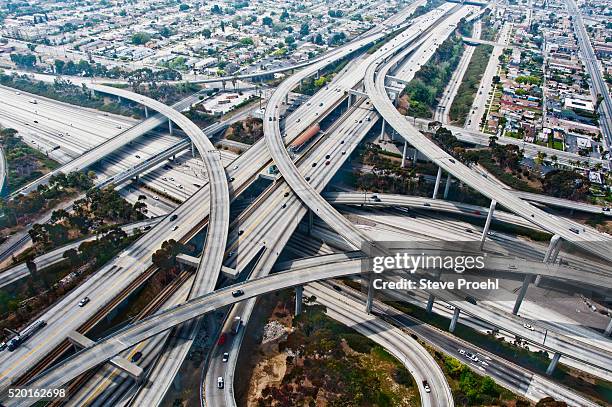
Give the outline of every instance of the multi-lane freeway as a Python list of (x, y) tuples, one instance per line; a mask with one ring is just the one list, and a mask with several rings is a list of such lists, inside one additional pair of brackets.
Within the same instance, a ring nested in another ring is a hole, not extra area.
[[(265, 142), (257, 143), (225, 170), (204, 134), (175, 110), (124, 90), (92, 85), (93, 90), (121, 96), (144, 104), (163, 115), (155, 116), (160, 124), (169, 118), (185, 131), (196, 145), (208, 171), (208, 182), (170, 216), (61, 302), (64, 308), (52, 307), (44, 317), (48, 324), (44, 339), (35, 337), (23, 348), (8, 356), (2, 355), (3, 370), (0, 374), (0, 386), (5, 390), (10, 378), (16, 377), (62, 342), (67, 330), (75, 330), (92, 319), (94, 311), (103, 308), (149, 270), (150, 255), (164, 239), (189, 237), (208, 223), (207, 239), (192, 288), (185, 290), (186, 281), (175, 305), (190, 292), (191, 301), (128, 326), (71, 357), (39, 376), (33, 385), (60, 386), (82, 373), (140, 342), (151, 353), (160, 353), (165, 339), (164, 332), (175, 326), (243, 299), (249, 299), (230, 313), (230, 319), (235, 315), (249, 316), (257, 295), (321, 279), (346, 276), (360, 271), (359, 262), (345, 259), (342, 265), (328, 259), (318, 259), (302, 264), (299, 270), (266, 277), (303, 216), (311, 210), (313, 215), (322, 218), (356, 249), (368, 244), (370, 237), (350, 222), (320, 195), (324, 187), (379, 118), (372, 105), (399, 134), (446, 171), (511, 210), (517, 215), (499, 214), (499, 219), (537, 227), (554, 233), (609, 260), (608, 239), (590, 230), (569, 231), (575, 224), (540, 211), (459, 163), (420, 134), (404, 119), (400, 121), (385, 89), (385, 78), (391, 67), (406, 56), (393, 53), (407, 46), (405, 53), (418, 51), (427, 36), (443, 34), (432, 29), (443, 19), (459, 17), (468, 7), (446, 6), (439, 15), (420, 18), (422, 25), (414, 24), (370, 56), (359, 58), (297, 112), (284, 120), (284, 139), (280, 124), (287, 95), (299, 82), (333, 62), (352, 55), (358, 49), (383, 36), (382, 28), (307, 64), (305, 69), (282, 83), (269, 100), (264, 118)], [(358, 92), (351, 107), (303, 153), (290, 156), (284, 147), (311, 125), (338, 107), (349, 91), (359, 88), (365, 71), (365, 91), (371, 100), (365, 100), (363, 91)], [(269, 165), (271, 156), (283, 175), (230, 225), (228, 189), (238, 194)], [(560, 333), (550, 332), (545, 339), (547, 349), (571, 358), (585, 359), (604, 370), (610, 355), (600, 343), (573, 341)], [(542, 332), (525, 332), (523, 319), (468, 304), (449, 294), (443, 299), (464, 311), (540, 344)], [(497, 264), (498, 270), (528, 273), (579, 281), (584, 278), (584, 270), (517, 259), (518, 268), (509, 268), (507, 259), (501, 258)], [(217, 379), (219, 368), (213, 356), (206, 380), (206, 398), (216, 403), (233, 404), (232, 383), (240, 339), (229, 344), (232, 349), (226, 377), (229, 392), (212, 392), (209, 378)], [(171, 381), (190, 345), (187, 341), (178, 353), (170, 357), (165, 353), (153, 370), (153, 399), (160, 400), (167, 388), (159, 377), (169, 370), (166, 383)], [(257, 257), (251, 280), (232, 287), (242, 289), (246, 294), (240, 299), (233, 298), (230, 288), (212, 292), (225, 258), (225, 273), (239, 274)], [(74, 310), (74, 301), (88, 292), (101, 293), (86, 310)], [(437, 405), (449, 405), (445, 384), (437, 379), (434, 391)], [(343, 203), (358, 203), (362, 198), (374, 206), (385, 200), (400, 202), (401, 198), (385, 197), (374, 198), (348, 197)], [(368, 320), (365, 326), (382, 326), (363, 316), (351, 315), (353, 322)], [(588, 239), (598, 240), (595, 249), (585, 244)], [(608, 276), (603, 272), (601, 284), (609, 285)], [(403, 352), (387, 344), (399, 356)], [(441, 205), (441, 209), (462, 210)], [(403, 343), (407, 348), (415, 344)]]
[(574, 0), (566, 0), (567, 7), (573, 17), (572, 22), (578, 41), (582, 56), (581, 60), (585, 65), (590, 77), (590, 84), (594, 93), (595, 99), (602, 98), (599, 108), (600, 116), (599, 122), (605, 142), (608, 151), (612, 146), (612, 99), (610, 95), (609, 89), (603, 77), (599, 62), (593, 49), (580, 12)]

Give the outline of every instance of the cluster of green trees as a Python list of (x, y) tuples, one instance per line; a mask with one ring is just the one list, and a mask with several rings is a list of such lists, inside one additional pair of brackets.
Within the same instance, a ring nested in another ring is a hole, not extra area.
[[(472, 105), (475, 96), (480, 84), (481, 79), (488, 63), (493, 47), (489, 45), (481, 45), (476, 48), (472, 56), (456, 95), (450, 108), (449, 114), (451, 121), (457, 122), (459, 125), (463, 125)], [(499, 77), (497, 79), (499, 83)]]
[(364, 173), (360, 172), (353, 173), (354, 185), (356, 189), (377, 192), (384, 192), (402, 194), (410, 194), (417, 195), (428, 194), (428, 186), (422, 177), (417, 176), (413, 167), (407, 168), (401, 168), (399, 160), (392, 160), (392, 154), (384, 151), (379, 145), (371, 143), (366, 143), (365, 148), (361, 148), (358, 152), (360, 161), (364, 164), (373, 167), (373, 172)]
[[(103, 77), (117, 79), (121, 78), (129, 80), (135, 80), (141, 76), (143, 81), (148, 82), (166, 80), (182, 80), (182, 75), (178, 70), (171, 66), (160, 70), (153, 70), (149, 68), (144, 68), (132, 71), (127, 71), (118, 66), (110, 68), (100, 63), (81, 59), (78, 63), (71, 60), (66, 61), (56, 58), (50, 68), (58, 75), (67, 75), (89, 77)], [(38, 69), (42, 67), (34, 54), (26, 54), (12, 53), (10, 56), (12, 62), (21, 68), (28, 69)], [(159, 32), (163, 36), (169, 36), (173, 34), (169, 28), (165, 27)], [(134, 34), (137, 39), (132, 38), (132, 41), (143, 41), (142, 35)], [(209, 38), (211, 33), (208, 29)]]
[(151, 40), (151, 36), (149, 33), (143, 32), (137, 32), (132, 35), (131, 39), (131, 43), (135, 45), (143, 45), (147, 43)]
[(58, 163), (50, 159), (42, 153), (23, 142), (17, 135), (17, 131), (9, 128), (2, 128), (0, 131), (0, 143), (2, 146), (7, 165), (8, 179), (8, 187), (9, 191), (14, 191), (32, 180), (37, 178), (47, 171), (57, 168)]
[(564, 170), (560, 169), (548, 172), (544, 177), (542, 183), (543, 191), (548, 195), (563, 198), (577, 200), (585, 200), (589, 193), (591, 185), (587, 177), (586, 177), (581, 174), (571, 170)]
[(147, 86), (140, 86), (142, 82), (135, 82), (131, 84), (136, 92), (145, 95), (169, 105), (173, 104), (179, 100), (200, 90), (200, 85), (189, 82), (183, 82), (176, 84), (170, 84), (163, 82), (162, 83), (152, 82), (148, 83)]
[[(66, 260), (58, 265), (47, 268), (43, 272), (37, 268), (32, 260), (34, 253), (30, 253), (26, 260), (26, 264), (31, 273), (30, 277), (12, 285), (6, 290), (0, 290), (0, 329), (5, 328), (15, 329), (36, 316), (43, 309), (54, 303), (65, 294), (80, 284), (83, 279), (105, 263), (135, 240), (139, 234), (129, 236), (121, 229), (117, 227), (112, 227), (99, 235), (96, 240), (85, 242), (79, 245), (78, 249), (70, 249), (64, 252), (63, 256)], [(59, 281), (69, 275), (73, 278), (60, 284)]]
[(303, 80), (302, 83), (296, 91), (303, 94), (308, 95), (313, 95), (322, 87), (329, 81), (332, 79), (325, 75), (321, 75), (317, 80), (313, 77), (309, 77)]
[(18, 67), (23, 68), (30, 69), (34, 68), (37, 63), (37, 59), (35, 55), (31, 54), (11, 53), (10, 56), (11, 61)]
[(263, 137), (263, 123), (261, 119), (249, 117), (244, 120), (234, 123), (226, 130), (225, 135), (226, 139), (248, 144), (253, 144)]
[(431, 118), (433, 109), (437, 106), (437, 100), (443, 91), (449, 80), (460, 59), (464, 49), (460, 36), (452, 35), (439, 46), (434, 54), (426, 64), (422, 66), (413, 79), (407, 86), (405, 90), (410, 102), (407, 114), (411, 116)]
[(9, 75), (0, 72), (0, 84), (27, 92), (79, 106), (97, 109), (118, 114), (131, 116), (140, 112), (136, 109), (130, 109), (114, 102), (105, 102), (104, 98), (99, 97), (89, 90), (85, 85), (79, 86), (74, 85), (71, 81), (58, 78), (52, 83), (34, 80), (26, 75), (19, 75), (15, 74)]
[(172, 239), (163, 242), (161, 248), (154, 252), (152, 256), (152, 261), (154, 265), (163, 270), (170, 270), (176, 266), (176, 257), (179, 253), (185, 252), (185, 246), (179, 242)]
[(211, 114), (206, 111), (200, 109), (205, 109), (201, 105), (191, 106), (188, 111), (182, 113), (188, 118), (195, 123), (201, 128), (204, 128), (211, 124), (216, 120), (218, 116)]
[[(498, 385), (488, 376), (481, 376), (473, 372), (468, 366), (449, 356), (444, 356), (444, 370), (451, 378), (457, 382), (457, 387), (452, 394), (457, 399), (467, 400), (467, 405), (472, 406), (495, 405), (499, 404), (501, 392), (508, 393)], [(524, 404), (515, 404), (518, 406), (523, 406), (527, 407), (529, 403)]]
[[(372, 341), (349, 328), (334, 321), (325, 315), (325, 308), (317, 305), (307, 306), (306, 312), (295, 318), (293, 324), (295, 328), (288, 336), (287, 340), (278, 346), (282, 349), (292, 349), (298, 356), (287, 358), (288, 370), (280, 384), (264, 388), (258, 402), (258, 406), (285, 405), (314, 405), (320, 395), (332, 406), (389, 406), (404, 402), (402, 398), (414, 384), (410, 376), (401, 363), (377, 346)], [(377, 370), (382, 365), (393, 365), (391, 377), (395, 382), (390, 386), (386, 384)], [(374, 367), (363, 361), (370, 356)], [(345, 351), (345, 342), (353, 351)]]
[(328, 12), (328, 15), (333, 18), (339, 18), (343, 17), (344, 13), (342, 10), (334, 10), (330, 9)]
[(53, 211), (49, 224), (34, 224), (28, 232), (38, 251), (47, 251), (63, 244), (70, 240), (88, 235), (92, 232), (99, 233), (116, 225), (144, 219), (147, 208), (145, 202), (139, 201), (132, 205), (123, 199), (116, 190), (109, 188), (101, 189), (93, 188), (88, 190), (85, 197), (74, 202), (71, 212), (61, 209)]

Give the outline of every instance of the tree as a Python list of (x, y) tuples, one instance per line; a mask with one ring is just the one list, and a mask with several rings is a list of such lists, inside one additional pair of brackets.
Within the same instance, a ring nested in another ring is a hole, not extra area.
[(267, 16), (265, 16), (262, 20), (262, 24), (266, 26), (271, 27), (273, 26), (273, 21), (271, 17)]
[(578, 200), (584, 199), (588, 195), (590, 187), (590, 183), (587, 178), (580, 174), (570, 170), (554, 170), (547, 173), (544, 177), (542, 183), (543, 190), (548, 194), (557, 197)]
[(30, 274), (35, 275), (37, 272), (37, 266), (35, 262), (33, 260), (33, 255), (30, 255), (26, 260), (26, 265)]
[(76, 266), (80, 263), (80, 259), (77, 250), (73, 248), (67, 250), (63, 253), (62, 257), (69, 260), (71, 266)]
[(56, 74), (62, 74), (65, 64), (66, 63), (62, 60), (56, 59), (54, 62), (54, 69)]
[(36, 56), (32, 54), (21, 54), (17, 53), (15, 54), (11, 53), (10, 56), (11, 61), (17, 65), (17, 66), (31, 69), (32, 68), (36, 65)]
[(179, 5), (179, 11), (185, 11), (189, 9), (191, 7), (187, 4), (183, 3)]
[(211, 30), (207, 28), (203, 30), (202, 31), (201, 33), (203, 37), (208, 39), (211, 38), (212, 34)]
[(300, 35), (305, 36), (309, 34), (310, 32), (308, 23), (302, 23), (301, 27), (300, 28), (300, 32), (299, 30)]
[(214, 14), (220, 15), (224, 13), (223, 12), (220, 6), (216, 4), (211, 8), (211, 13)]
[(173, 35), (174, 33), (169, 27), (165, 26), (159, 31), (159, 34), (163, 37), (167, 38)]
[(140, 32), (133, 34), (131, 40), (132, 44), (137, 45), (143, 45), (150, 41), (151, 38), (149, 34), (144, 32)]

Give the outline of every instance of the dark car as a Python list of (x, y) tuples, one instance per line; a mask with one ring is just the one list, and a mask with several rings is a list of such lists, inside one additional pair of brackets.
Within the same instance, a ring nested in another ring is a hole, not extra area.
[(178, 217), (178, 215), (174, 214), (172, 216), (171, 214), (170, 221), (173, 221), (177, 219)]
[(244, 291), (240, 289), (232, 291), (232, 296), (235, 297), (239, 297), (243, 295), (244, 295)]
[(142, 355), (142, 352), (138, 351), (131, 357), (131, 362), (134, 363), (141, 359)]

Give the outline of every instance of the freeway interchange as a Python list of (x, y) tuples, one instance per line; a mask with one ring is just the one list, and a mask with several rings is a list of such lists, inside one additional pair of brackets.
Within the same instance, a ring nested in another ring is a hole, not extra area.
[[(234, 315), (241, 315), (246, 324), (258, 295), (323, 280), (356, 275), (361, 272), (360, 259), (353, 256), (318, 257), (299, 263), (284, 272), (271, 273), (282, 251), (303, 218), (315, 216), (321, 219), (354, 251), (373, 245), (367, 233), (358, 228), (331, 203), (356, 205), (363, 199), (370, 205), (423, 205), (422, 201), (405, 203), (403, 197), (383, 196), (375, 200), (360, 195), (322, 194), (323, 190), (370, 130), (378, 123), (384, 122), (439, 167), (510, 211), (489, 214), (505, 221), (546, 231), (606, 261), (611, 259), (610, 238), (588, 228), (577, 234), (570, 229), (579, 226), (574, 222), (548, 214), (456, 161), (417, 130), (398, 112), (388, 94), (387, 77), (399, 66), (417, 57), (425, 40), (441, 33), (440, 25), (456, 23), (474, 11), (469, 6), (448, 4), (407, 23), (403, 22), (415, 8), (408, 8), (374, 32), (309, 63), (278, 86), (266, 106), (264, 117), (265, 140), (258, 142), (225, 169), (213, 145), (201, 130), (176, 110), (126, 90), (90, 84), (92, 90), (133, 100), (159, 113), (100, 147), (111, 150), (169, 120), (182, 129), (194, 143), (207, 170), (208, 182), (195, 194), (89, 280), (46, 312), (44, 334), (29, 341), (27, 346), (1, 358), (0, 387), (3, 391), (52, 352), (65, 345), (67, 333), (95, 323), (100, 317), (96, 311), (112, 307), (118, 297), (125, 298), (137, 280), (151, 274), (150, 257), (163, 241), (172, 238), (185, 241), (206, 226), (206, 240), (195, 276), (185, 281), (182, 290), (165, 310), (128, 325), (54, 365), (29, 377), (28, 385), (43, 388), (62, 387), (80, 375), (139, 344), (144, 344), (162, 354), (169, 353), (162, 343), (170, 329), (236, 303), (226, 319), (231, 322)], [(422, 348), (380, 319), (367, 313), (350, 314), (320, 286), (310, 284), (306, 290), (313, 290), (326, 298), (337, 318), (356, 324), (362, 322), (366, 336), (377, 330), (388, 332), (390, 336), (373, 337), (399, 358), (406, 357), (405, 363), (420, 381), (432, 360)], [(605, 338), (576, 340), (562, 332), (547, 332), (546, 350), (561, 357), (584, 361), (609, 375), (610, 341)], [(204, 396), (208, 405), (233, 405), (233, 375), (241, 343), (239, 335), (232, 343), (227, 375), (215, 349), (206, 375)], [(346, 58), (355, 58), (337, 78), (281, 123), (286, 97), (302, 80), (316, 74), (330, 64)], [(459, 297), (449, 294), (440, 298), (467, 314), (487, 321), (539, 344), (543, 332), (527, 332), (521, 318), (467, 303)], [(173, 357), (161, 357), (158, 362), (165, 367), (152, 369), (148, 378), (156, 392), (148, 400), (157, 405), (172, 381), (173, 373), (163, 377), (162, 372), (177, 372), (191, 345), (198, 323), (189, 327), (188, 340), (181, 343)], [(587, 279), (584, 270), (518, 259), (511, 269), (506, 258), (498, 258), (497, 271), (519, 270), (521, 275), (557, 277), (576, 283)], [(296, 158), (285, 147), (311, 125), (320, 121), (344, 102), (348, 96), (349, 106), (308, 153)], [(230, 220), (229, 209), (231, 200), (250, 185), (273, 162), (280, 172), (271, 186), (237, 219)], [(441, 372), (435, 372), (430, 380), (434, 388), (432, 395), (421, 391), (422, 405), (453, 405), (452, 395)], [(215, 290), (220, 273), (240, 275), (254, 259), (257, 263), (244, 282)], [(359, 56), (359, 50), (384, 37), (388, 26), (400, 33), (369, 56)], [(92, 304), (86, 309), (70, 312), (71, 303), (87, 295), (91, 296)], [(597, 285), (610, 286), (608, 270), (603, 270)], [(219, 392), (214, 388), (216, 379), (225, 375), (226, 388)], [(87, 166), (86, 158), (69, 165), (80, 170)], [(457, 205), (445, 206), (443, 200), (439, 210), (462, 211)], [(572, 395), (567, 397), (575, 405), (588, 402)], [(238, 299), (231, 292), (241, 289), (246, 294)], [(4, 398), (3, 402), (12, 406), (16, 401)], [(483, 216), (488, 208), (479, 208), (479, 216)], [(403, 345), (395, 349), (394, 341), (400, 341)], [(366, 298), (370, 308), (373, 299)]]

